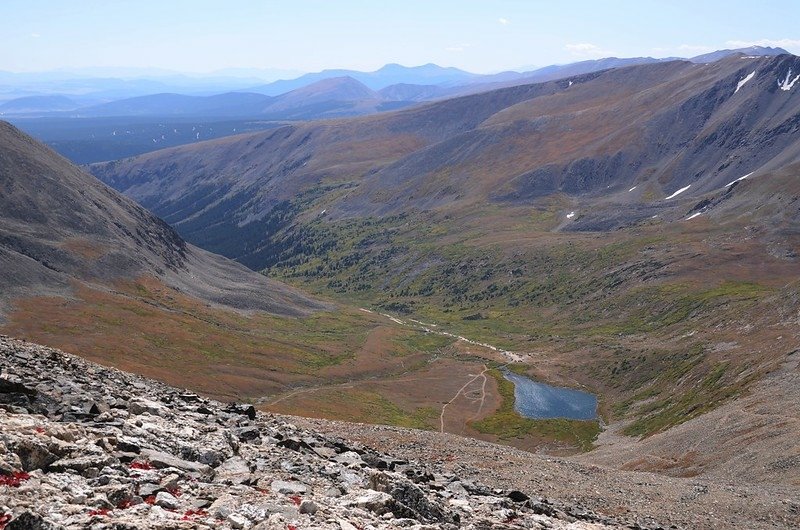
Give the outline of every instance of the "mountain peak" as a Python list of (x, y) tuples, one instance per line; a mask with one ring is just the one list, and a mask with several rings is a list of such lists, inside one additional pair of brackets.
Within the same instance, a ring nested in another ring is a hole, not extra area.
[(277, 98), (285, 102), (291, 100), (297, 103), (313, 104), (318, 101), (351, 101), (376, 97), (375, 93), (360, 81), (348, 75), (323, 79), (292, 91)]
[(791, 53), (782, 48), (778, 47), (751, 46), (742, 48), (717, 50), (709, 53), (696, 56), (689, 59), (693, 63), (708, 63), (717, 61), (731, 55), (741, 54), (748, 56), (777, 56)]

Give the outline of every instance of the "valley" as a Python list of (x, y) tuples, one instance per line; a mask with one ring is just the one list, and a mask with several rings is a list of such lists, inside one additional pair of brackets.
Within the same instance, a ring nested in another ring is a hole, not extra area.
[[(566, 80), (500, 89), (378, 116), (287, 125), (90, 166), (96, 176), (164, 218), (178, 233), (138, 210), (130, 229), (108, 220), (104, 203), (111, 198), (125, 211), (136, 208), (87, 180), (91, 177), (12, 131), (12, 157), (33, 156), (32, 183), (41, 182), (35, 167), (62, 173), (97, 196), (92, 204), (75, 194), (73, 203), (113, 229), (88, 233), (83, 225), (49, 234), (53, 251), (19, 239), (12, 254), (33, 258), (61, 282), (23, 297), (7, 293), (4, 333), (80, 353), (92, 360), (194, 389), (216, 398), (250, 401), (264, 411), (439, 431), (560, 455), (599, 454), (614, 440), (634, 440), (619, 464), (683, 476), (698, 464), (686, 455), (651, 462), (645, 440), (660, 440), (668, 448), (684, 427), (761, 392), (759, 382), (780, 372), (800, 344), (795, 325), (800, 303), (796, 264), (800, 249), (797, 171), (795, 145), (791, 140), (793, 93), (766, 88), (770, 77), (795, 62), (795, 58), (729, 58), (710, 65), (668, 62), (593, 73)], [(519, 414), (526, 406), (505, 372), (597, 396), (596, 419), (532, 419)], [(689, 182), (686, 169), (709, 164), (707, 136), (722, 146), (737, 135), (736, 119), (760, 124), (747, 133), (755, 144), (771, 143), (770, 149), (754, 149), (747, 143), (713, 152), (715, 160), (730, 160)], [(98, 273), (109, 248), (125, 249), (126, 273), (113, 276)], [(663, 127), (687, 107), (703, 103), (709, 121)], [(656, 126), (662, 141), (650, 164), (624, 162), (654, 156), (653, 147), (629, 139)], [(763, 72), (749, 80), (749, 96), (727, 89), (750, 67)], [(248, 266), (218, 263), (180, 240), (178, 236)], [(54, 213), (43, 210), (25, 232), (49, 231)], [(681, 84), (688, 92), (656, 109), (651, 103)], [(631, 101), (647, 102), (648, 111), (626, 126)], [(729, 429), (760, 428), (758, 416), (739, 418)], [(608, 106), (626, 112), (601, 129), (588, 126), (611, 115)], [(17, 186), (33, 205), (43, 196), (40, 188)], [(766, 101), (763, 116), (748, 116), (748, 101)], [(546, 139), (552, 127), (568, 130), (556, 145)], [(63, 256), (70, 266), (51, 267), (52, 256)], [(725, 451), (712, 465), (734, 457)]]
[(4, 2), (6, 54), (0, 54), (0, 530), (658, 530), (797, 529), (800, 523), (800, 51), (794, 2), (587, 2), (306, 2), (12, 2)]
[[(190, 241), (236, 260), (272, 278), (348, 306), (388, 315), (386, 326), (432, 322), (449, 335), (424, 340), (433, 356), (418, 371), (290, 389), (260, 403), (265, 410), (354, 421), (369, 421), (447, 431), (526, 448), (565, 453), (591, 449), (604, 424), (632, 438), (666, 436), (680, 426), (748, 395), (761, 379), (779, 371), (800, 340), (796, 332), (798, 239), (796, 112), (798, 97), (775, 84), (798, 60), (794, 57), (736, 57), (705, 65), (676, 61), (619, 68), (544, 83), (506, 88), (425, 105), (380, 116), (299, 124), (195, 147), (187, 146), (89, 168), (95, 175), (163, 217)], [(501, 352), (521, 352), (511, 369), (551, 385), (587, 390), (599, 397), (599, 421), (529, 420), (515, 412), (513, 386), (496, 368), (509, 362)], [(680, 459), (659, 466), (661, 472), (682, 474), (690, 464)]]
[(259, 119), (222, 119), (215, 117), (190, 117), (161, 116), (157, 117), (123, 117), (77, 118), (65, 117), (9, 118), (11, 123), (49, 146), (75, 164), (84, 164), (121, 159), (161, 149), (244, 133), (278, 127), (283, 123)]

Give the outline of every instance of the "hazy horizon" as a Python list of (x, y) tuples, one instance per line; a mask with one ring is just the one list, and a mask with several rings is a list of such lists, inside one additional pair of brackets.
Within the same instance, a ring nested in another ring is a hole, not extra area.
[(580, 0), (565, 9), (560, 5), (512, 0), (463, 2), (449, 0), (437, 2), (390, 2), (383, 4), (353, 0), (335, 2), (308, 0), (294, 3), (196, 0), (117, 2), (89, 0), (77, 4), (43, 0), (9, 0), (0, 9), (14, 25), (3, 29), (3, 41), (12, 52), (0, 57), (0, 70), (13, 73), (66, 72), (142, 69), (189, 75), (250, 75), (246, 71), (261, 71), (262, 75), (276, 79), (328, 69), (376, 70), (388, 63), (416, 66), (430, 63), (480, 73), (527, 69), (612, 56), (689, 57), (720, 49), (757, 45), (779, 47), (800, 54), (800, 39), (793, 38), (796, 32), (791, 14), (798, 7), (790, 0), (754, 3), (737, 1), (665, 2), (654, 1), (598, 3)]

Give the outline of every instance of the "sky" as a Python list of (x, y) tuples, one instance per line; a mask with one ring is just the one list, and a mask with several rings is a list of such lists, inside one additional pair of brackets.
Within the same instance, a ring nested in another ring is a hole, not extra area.
[(482, 73), (524, 69), (610, 56), (688, 57), (719, 49), (741, 47), (753, 44), (779, 46), (800, 55), (800, 0), (663, 0), (546, 1), (532, 0), (223, 0), (0, 0), (0, 70), (18, 72), (83, 69), (93, 67), (157, 68), (175, 71), (204, 73), (233, 68), (310, 72), (330, 68), (347, 68), (370, 71), (392, 62), (410, 66), (431, 63)]

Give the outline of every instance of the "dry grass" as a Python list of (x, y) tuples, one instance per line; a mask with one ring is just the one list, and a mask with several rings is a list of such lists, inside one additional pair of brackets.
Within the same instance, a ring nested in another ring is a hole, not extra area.
[[(264, 314), (249, 316), (208, 306), (174, 291), (152, 278), (142, 278), (137, 281), (118, 284), (113, 292), (76, 284), (74, 300), (52, 297), (39, 297), (19, 300), (3, 332), (77, 353), (94, 361), (147, 375), (180, 386), (189, 387), (216, 397), (231, 399), (248, 399), (276, 393), (290, 385), (311, 383), (348, 374), (359, 376), (394, 370), (400, 363), (369, 338), (382, 332), (383, 323), (348, 309), (317, 313), (302, 319), (276, 317)], [(340, 369), (340, 365), (351, 365), (356, 368)]]
[[(189, 388), (216, 398), (258, 402), (266, 410), (301, 415), (439, 430), (443, 420), (444, 431), (496, 441), (499, 437), (471, 428), (471, 422), (486, 418), (503, 405), (495, 379), (477, 377), (487, 364), (499, 361), (498, 353), (462, 344), (452, 344), (453, 340), (400, 326), (383, 317), (344, 307), (302, 318), (284, 318), (261, 314), (248, 316), (207, 305), (171, 289), (152, 277), (143, 277), (135, 281), (116, 283), (110, 290), (74, 283), (74, 298), (38, 297), (18, 300), (2, 332), (75, 353), (96, 362), (152, 377), (176, 386)], [(534, 433), (517, 439), (499, 440), (523, 448), (553, 441), (548, 434)]]

